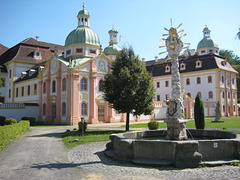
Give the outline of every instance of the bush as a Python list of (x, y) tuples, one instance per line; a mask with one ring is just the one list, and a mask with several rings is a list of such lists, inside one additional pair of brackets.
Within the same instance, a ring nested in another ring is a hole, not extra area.
[(10, 119), (6, 119), (4, 123), (4, 125), (11, 125), (17, 123), (17, 120), (13, 118), (8, 118)]
[(148, 124), (149, 131), (150, 130), (155, 130), (159, 128), (159, 122), (155, 120), (151, 120)]
[(205, 125), (205, 120), (204, 105), (199, 94), (198, 93), (195, 99), (194, 112), (194, 116), (196, 129), (204, 129)]
[(85, 132), (87, 128), (87, 122), (83, 122), (85, 123), (83, 124), (80, 122), (78, 123), (79, 131), (82, 131), (82, 127), (84, 131)]
[(35, 117), (22, 117), (21, 120), (26, 120), (30, 122), (30, 126), (34, 126), (37, 125), (37, 122)]
[(29, 127), (29, 121), (21, 121), (21, 122), (6, 126), (0, 126), (0, 150), (2, 150), (4, 148), (16, 139), (18, 135), (24, 134), (24, 133), (28, 131)]
[(0, 116), (0, 126), (4, 126), (4, 124), (6, 117), (2, 116)]

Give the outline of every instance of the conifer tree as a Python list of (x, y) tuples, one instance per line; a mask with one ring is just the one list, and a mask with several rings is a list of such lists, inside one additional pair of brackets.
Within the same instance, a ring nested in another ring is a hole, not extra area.
[(204, 129), (205, 125), (205, 120), (204, 105), (202, 101), (199, 93), (198, 93), (195, 99), (194, 112), (194, 116), (196, 129)]
[(129, 118), (131, 112), (134, 115), (142, 115), (140, 114), (149, 115), (153, 112), (154, 106), (153, 102), (155, 89), (154, 89), (152, 76), (147, 71), (143, 63), (140, 61), (138, 56), (135, 56), (133, 49), (131, 47), (129, 49), (123, 48), (117, 56), (115, 61), (112, 62), (111, 70), (106, 76), (103, 84), (104, 92), (104, 99), (110, 103), (114, 109), (121, 113), (127, 113), (126, 126), (126, 131), (130, 130), (129, 129)]

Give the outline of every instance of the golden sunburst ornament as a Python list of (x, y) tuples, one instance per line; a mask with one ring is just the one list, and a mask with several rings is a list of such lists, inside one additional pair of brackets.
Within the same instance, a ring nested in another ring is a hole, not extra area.
[[(164, 30), (168, 31), (168, 34), (163, 34), (163, 36), (168, 36), (168, 38), (171, 37), (169, 38), (173, 39), (177, 38), (180, 39), (188, 34), (184, 33), (186, 34), (183, 34), (184, 30), (177, 31), (179, 27), (180, 28), (182, 25), (182, 23), (176, 28), (173, 27), (172, 23), (172, 19), (170, 19), (171, 23), (171, 27), (170, 29), (164, 28)], [(171, 40), (170, 42), (169, 49), (172, 50), (176, 49), (175, 48), (175, 45)], [(164, 38), (161, 38), (161, 41), (163, 41), (165, 45), (163, 46), (159, 46), (159, 48), (163, 48), (166, 47), (166, 43), (164, 41), (168, 40)], [(188, 49), (190, 44), (191, 43), (182, 43), (185, 45), (189, 45), (184, 47), (181, 49)], [(162, 51), (164, 52), (160, 52), (159, 55), (163, 54), (169, 51)], [(168, 56), (166, 60), (164, 61), (167, 62), (170, 57)], [(179, 37), (180, 32), (181, 34)]]

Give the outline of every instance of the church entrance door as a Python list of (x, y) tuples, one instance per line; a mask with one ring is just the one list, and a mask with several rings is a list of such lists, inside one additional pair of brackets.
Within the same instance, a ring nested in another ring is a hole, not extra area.
[(104, 114), (104, 105), (99, 105), (98, 108), (98, 121), (104, 122), (104, 117), (105, 119)]

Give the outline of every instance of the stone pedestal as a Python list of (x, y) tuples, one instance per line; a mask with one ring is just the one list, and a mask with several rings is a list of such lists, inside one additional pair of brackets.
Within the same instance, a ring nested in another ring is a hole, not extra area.
[(168, 119), (163, 122), (167, 123), (167, 135), (165, 137), (166, 140), (187, 140), (188, 138), (186, 130), (186, 122), (187, 124), (188, 120), (180, 120), (174, 119), (176, 120)]

